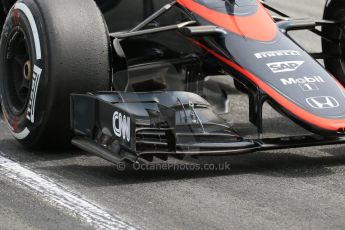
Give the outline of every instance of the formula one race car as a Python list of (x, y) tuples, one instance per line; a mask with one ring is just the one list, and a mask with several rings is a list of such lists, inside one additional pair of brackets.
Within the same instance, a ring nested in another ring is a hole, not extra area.
[[(327, 0), (323, 20), (294, 19), (274, 8), (266, 2), (257, 0), (178, 0), (171, 2), (164, 0), (20, 0), (16, 2), (2, 0), (1, 22), (4, 24), (1, 37), (0, 76), (1, 102), (4, 119), (15, 138), (27, 148), (54, 148), (67, 146), (71, 143), (80, 148), (114, 162), (121, 160), (134, 162), (139, 159), (152, 160), (156, 158), (165, 160), (169, 157), (230, 155), (265, 150), (345, 143), (345, 0)], [(258, 138), (246, 138), (236, 131), (236, 123), (232, 126), (221, 114), (228, 97), (227, 90), (229, 78), (233, 78), (236, 88), (249, 96), (249, 119), (257, 128)], [(265, 102), (313, 134), (276, 138), (263, 138), (262, 109)], [(323, 53), (308, 53), (287, 34), (295, 30), (308, 30), (322, 37)], [(217, 93), (205, 89), (205, 82), (218, 78)], [(319, 63), (317, 59), (323, 60), (325, 68)]]

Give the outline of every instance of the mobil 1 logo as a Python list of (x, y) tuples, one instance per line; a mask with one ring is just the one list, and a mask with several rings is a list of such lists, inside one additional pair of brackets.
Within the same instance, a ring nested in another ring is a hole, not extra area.
[(297, 85), (304, 91), (318, 91), (319, 89), (318, 84), (322, 84), (325, 83), (324, 79), (320, 76), (316, 76), (308, 77), (304, 76), (306, 77), (294, 78), (295, 77), (286, 78), (281, 78), (280, 81), (281, 81), (283, 85), (288, 86), (293, 85)]

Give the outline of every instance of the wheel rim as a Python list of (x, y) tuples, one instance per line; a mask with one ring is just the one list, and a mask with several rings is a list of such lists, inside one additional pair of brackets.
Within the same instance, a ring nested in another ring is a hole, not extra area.
[(17, 27), (10, 35), (9, 40), (6, 51), (6, 62), (5, 67), (8, 73), (4, 76), (5, 80), (4, 83), (7, 90), (8, 101), (9, 107), (15, 115), (19, 115), (24, 113), (26, 109), (29, 102), (30, 96), (33, 72), (32, 71), (32, 61), (28, 41), (24, 32), (24, 31)]

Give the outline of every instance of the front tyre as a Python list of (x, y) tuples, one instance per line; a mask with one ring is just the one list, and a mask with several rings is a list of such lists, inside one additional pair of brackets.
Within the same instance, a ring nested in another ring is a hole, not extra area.
[(5, 120), (14, 137), (27, 148), (52, 148), (69, 146), (72, 133), (69, 126), (69, 94), (74, 93), (85, 93), (89, 91), (107, 90), (109, 86), (110, 72), (109, 38), (108, 31), (103, 19), (102, 15), (93, 0), (20, 0), (12, 8), (7, 16), (1, 36), (0, 53), (0, 82), (1, 104)]

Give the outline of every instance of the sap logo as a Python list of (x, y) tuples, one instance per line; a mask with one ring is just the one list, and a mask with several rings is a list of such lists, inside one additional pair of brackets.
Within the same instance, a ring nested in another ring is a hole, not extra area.
[(312, 76), (314, 77), (309, 77), (295, 78), (291, 78), (293, 77), (286, 79), (280, 79), (283, 84), (286, 85), (304, 84), (309, 83), (325, 83), (325, 81), (319, 76)]
[(115, 111), (113, 115), (113, 122), (112, 120), (113, 128), (114, 132), (116, 136), (120, 138), (121, 138), (122, 136), (123, 140), (127, 140), (127, 142), (130, 142), (131, 137), (130, 134), (131, 127), (130, 126), (130, 117), (127, 116)]
[(274, 73), (289, 72), (297, 70), (300, 66), (304, 64), (304, 61), (285, 61), (287, 62), (282, 62), (268, 63), (267, 65), (271, 70)]
[(318, 109), (329, 109), (336, 108), (340, 106), (339, 102), (333, 97), (327, 96), (321, 96), (319, 97), (315, 97), (307, 98), (306, 100), (309, 105), (313, 108)]
[(299, 56), (301, 55), (299, 51), (289, 50), (278, 50), (276, 51), (269, 51), (265, 52), (257, 53), (254, 54), (257, 59), (267, 58), (271, 57), (284, 56)]
[(34, 65), (32, 81), (32, 85), (29, 102), (27, 111), (26, 118), (33, 123), (35, 122), (35, 116), (36, 100), (38, 88), (42, 72), (42, 69)]

